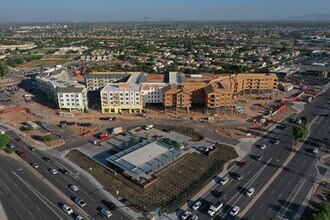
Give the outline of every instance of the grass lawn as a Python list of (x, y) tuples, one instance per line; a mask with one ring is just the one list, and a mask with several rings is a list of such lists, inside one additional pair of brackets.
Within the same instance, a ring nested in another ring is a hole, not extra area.
[[(102, 165), (77, 150), (71, 150), (67, 156), (67, 158), (91, 174), (108, 190), (114, 194), (118, 189), (119, 193), (119, 196), (124, 198), (128, 202), (125, 204), (141, 209), (147, 209), (148, 211), (152, 211), (161, 206), (162, 211), (172, 212), (181, 207), (185, 202), (187, 200), (193, 196), (215, 176), (221, 172), (225, 163), (229, 160), (239, 157), (232, 147), (225, 145), (219, 145), (213, 154), (209, 156), (201, 155), (197, 153), (192, 153), (158, 175), (158, 181), (152, 185), (145, 189), (143, 189), (127, 180), (120, 174), (115, 175)], [(88, 169), (92, 166), (92, 170)]]

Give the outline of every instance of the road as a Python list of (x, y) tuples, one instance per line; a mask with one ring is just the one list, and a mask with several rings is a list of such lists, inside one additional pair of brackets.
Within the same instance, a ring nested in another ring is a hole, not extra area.
[[(293, 219), (309, 190), (317, 179), (318, 172), (317, 172), (315, 164), (319, 157), (323, 153), (321, 148), (324, 144), (324, 138), (329, 136), (330, 132), (330, 117), (326, 117), (314, 114), (325, 108), (330, 109), (330, 100), (325, 97), (330, 97), (329, 91), (314, 104), (314, 108), (310, 108), (303, 112), (315, 120), (311, 126), (310, 135), (303, 144), (292, 159), (279, 175), (245, 215), (245, 219)], [(311, 152), (314, 147), (321, 149), (321, 151), (316, 155)]]
[[(22, 150), (26, 153), (26, 157), (19, 158), (23, 164), (20, 166), (27, 166), (35, 171), (41, 180), (43, 178), (48, 181), (49, 181), (50, 189), (44, 191), (44, 197), (52, 196), (54, 193), (62, 199), (57, 198), (59, 202), (68, 202), (75, 212), (76, 210), (86, 217), (92, 217), (95, 219), (102, 219), (102, 217), (99, 213), (99, 210), (105, 206), (101, 202), (102, 200), (109, 201), (97, 187), (89, 180), (61, 160), (48, 154), (47, 151), (40, 151), (38, 150), (32, 151), (27, 148), (28, 144), (23, 142), (22, 140), (18, 142), (14, 139), (18, 137), (13, 131), (6, 131), (11, 140), (11, 143), (15, 146), (15, 150)], [(119, 210), (124, 207), (117, 207), (119, 208), (113, 211), (113, 218), (118, 219), (131, 219)], [(81, 208), (74, 203), (74, 198), (81, 197), (87, 204), (85, 207)], [(69, 171), (67, 175), (60, 172), (54, 175), (47, 170), (50, 168), (61, 169), (65, 169)], [(80, 189), (76, 192), (73, 192), (69, 187), (70, 183), (75, 185)], [(32, 163), (37, 163), (39, 167), (35, 169), (30, 165)], [(27, 180), (26, 181), (27, 183), (34, 186), (38, 186), (40, 184), (35, 184)], [(51, 161), (47, 162), (42, 157), (49, 157)], [(7, 212), (9, 206), (4, 205), (5, 211)], [(23, 212), (22, 206), (16, 208)], [(55, 192), (51, 190), (55, 188)], [(10, 166), (11, 162), (7, 165)], [(14, 217), (9, 219), (15, 219)]]
[(25, 167), (19, 162), (7, 156), (0, 155), (0, 164), (1, 162), (0, 171), (2, 175), (0, 182), (0, 198), (8, 219), (22, 220), (27, 219), (71, 219), (69, 216), (65, 215), (57, 203), (64, 200), (55, 193), (51, 193), (47, 185), (39, 178), (34, 175), (29, 169)]
[[(276, 128), (270, 131), (259, 140), (252, 149), (250, 155), (248, 155), (241, 161), (246, 161), (248, 164), (246, 168), (238, 167), (235, 168), (228, 174), (230, 181), (223, 186), (218, 184), (200, 199), (204, 205), (197, 211), (191, 213), (198, 215), (200, 219), (211, 219), (206, 213), (210, 205), (218, 200), (216, 196), (218, 192), (225, 192), (225, 196), (219, 199), (224, 202), (225, 206), (213, 219), (235, 219), (229, 215), (230, 210), (236, 205), (240, 207), (241, 211), (246, 207), (256, 194), (268, 181), (275, 173), (278, 169), (285, 169), (280, 174), (248, 211), (243, 219), (274, 219), (278, 214), (283, 217), (293, 215), (292, 210), (296, 211), (315, 179), (316, 173), (314, 165), (318, 157), (313, 156), (310, 150), (312, 146), (322, 147), (323, 138), (329, 136), (329, 117), (319, 116), (321, 111), (323, 115), (325, 109), (330, 107), (330, 104), (326, 105), (330, 100), (329, 89), (327, 92), (319, 96), (315, 102), (306, 106), (305, 110), (301, 113), (299, 117), (305, 116), (311, 120), (315, 119), (315, 123), (312, 126), (310, 138), (309, 137), (285, 168), (281, 166), (293, 150), (292, 145), (293, 140), (292, 127), (297, 125), (287, 122), (288, 129), (284, 129)], [(246, 190), (251, 187), (255, 188), (255, 192), (250, 198), (245, 195)], [(240, 181), (234, 178), (236, 173), (243, 173), (244, 175)], [(281, 140), (278, 145), (271, 143), (273, 139)], [(263, 150), (259, 148), (260, 144), (266, 144), (267, 147)], [(255, 156), (262, 156), (260, 161), (255, 160)], [(194, 201), (189, 201), (192, 205)]]

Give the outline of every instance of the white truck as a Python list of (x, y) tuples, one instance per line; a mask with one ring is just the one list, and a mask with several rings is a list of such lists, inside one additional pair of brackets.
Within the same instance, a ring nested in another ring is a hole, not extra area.
[(212, 217), (221, 209), (222, 209), (223, 205), (223, 203), (219, 201), (218, 200), (215, 204), (211, 205), (207, 213), (208, 215)]
[(149, 130), (154, 127), (153, 126), (152, 124), (147, 124), (149, 125), (145, 125), (141, 127), (146, 130)]
[(111, 133), (112, 134), (118, 134), (122, 132), (123, 132), (123, 128), (121, 127), (114, 127), (116, 128), (112, 128)]

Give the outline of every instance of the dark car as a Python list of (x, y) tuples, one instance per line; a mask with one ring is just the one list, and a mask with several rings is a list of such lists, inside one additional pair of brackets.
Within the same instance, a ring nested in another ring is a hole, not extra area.
[(43, 160), (47, 162), (51, 161), (50, 160), (50, 158), (48, 157), (42, 157)]
[(240, 162), (240, 167), (245, 168), (247, 166), (247, 162)]
[(261, 160), (261, 156), (255, 156), (255, 160), (260, 161)]
[(222, 191), (218, 191), (220, 192), (216, 193), (215, 197), (219, 198), (223, 198), (225, 195), (226, 194)]
[(118, 207), (113, 203), (109, 201), (103, 200), (102, 200), (101, 203), (105, 205), (107, 207), (112, 210), (114, 210)]
[(235, 177), (236, 180), (241, 180), (243, 178), (244, 174), (240, 173), (241, 174), (236, 174)]
[(16, 153), (21, 157), (25, 157), (26, 155), (23, 151), (17, 150)]
[(21, 140), (21, 138), (15, 138), (15, 141), (20, 142)]
[(65, 169), (58, 169), (61, 173), (66, 174), (68, 174), (68, 171)]

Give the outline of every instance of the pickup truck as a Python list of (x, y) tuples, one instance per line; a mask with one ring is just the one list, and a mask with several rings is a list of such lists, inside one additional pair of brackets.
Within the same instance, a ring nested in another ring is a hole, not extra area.
[(223, 203), (219, 201), (218, 200), (215, 204), (211, 205), (207, 213), (208, 215), (212, 217), (223, 207)]

